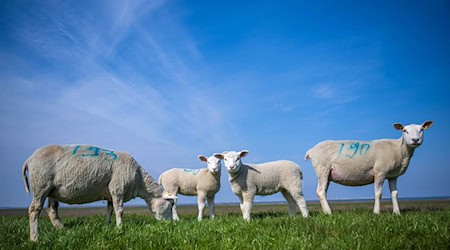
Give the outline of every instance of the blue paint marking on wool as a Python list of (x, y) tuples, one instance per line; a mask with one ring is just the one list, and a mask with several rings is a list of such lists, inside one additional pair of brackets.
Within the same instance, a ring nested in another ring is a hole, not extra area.
[(183, 169), (184, 172), (191, 173), (194, 175), (199, 174), (197, 173), (201, 170), (199, 169)]
[(370, 144), (364, 143), (355, 142), (348, 145), (348, 146), (346, 149), (344, 143), (341, 143), (341, 145), (338, 154), (340, 157), (345, 148), (346, 152), (347, 151), (350, 151), (350, 154), (345, 154), (345, 156), (349, 158), (354, 158), (357, 154), (359, 149), (359, 155), (362, 156), (366, 154), (369, 150), (371, 146)]
[[(101, 152), (105, 153), (106, 156), (108, 156), (114, 160), (117, 160), (118, 157), (116, 153), (114, 153), (114, 151), (104, 149), (96, 147), (89, 147), (84, 150), (81, 151), (89, 151), (86, 153), (82, 153), (84, 154), (79, 153), (82, 157), (97, 157), (100, 155), (100, 151)], [(81, 146), (77, 145), (74, 149), (72, 153), (72, 155), (73, 155), (77, 154), (80, 150)]]

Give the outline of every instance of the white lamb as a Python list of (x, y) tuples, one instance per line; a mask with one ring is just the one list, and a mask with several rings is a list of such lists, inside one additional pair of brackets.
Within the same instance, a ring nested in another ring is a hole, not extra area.
[(158, 220), (165, 219), (171, 219), (171, 210), (175, 197), (170, 197), (163, 193), (163, 188), (137, 163), (133, 157), (126, 153), (113, 151), (85, 145), (52, 145), (39, 148), (24, 163), (22, 173), (27, 193), (29, 194), (29, 184), (26, 174), (29, 170), (29, 177), (33, 195), (33, 199), (28, 210), (30, 227), (30, 240), (37, 241), (39, 235), (38, 230), (38, 220), (44, 201), (48, 196), (48, 215), (53, 225), (57, 228), (63, 227), (58, 215), (58, 203), (62, 202), (70, 204), (81, 204), (101, 200), (108, 200), (106, 219), (109, 223), (113, 208), (116, 216), (116, 225), (120, 226), (122, 221), (123, 203), (137, 197), (144, 199), (150, 209)]
[(318, 144), (308, 151), (305, 156), (305, 160), (311, 158), (314, 167), (318, 178), (317, 194), (321, 204), (324, 213), (331, 214), (331, 210), (326, 199), (326, 194), (330, 181), (348, 186), (360, 186), (375, 183), (375, 196), (374, 213), (379, 215), (380, 209), (380, 202), (382, 194), (382, 186), (385, 179), (389, 179), (389, 185), (391, 193), (394, 214), (400, 214), (397, 198), (398, 194), (397, 187), (397, 178), (407, 170), (410, 160), (416, 148), (422, 144), (424, 131), (432, 126), (433, 121), (428, 121), (420, 125), (413, 124), (406, 126), (397, 123), (393, 124), (394, 128), (403, 132), (402, 138), (396, 139), (385, 139), (369, 141), (356, 141), (352, 140), (332, 141), (325, 141)]
[(259, 164), (243, 164), (241, 158), (248, 154), (247, 149), (239, 152), (231, 151), (213, 155), (219, 159), (223, 159), (229, 175), (229, 179), (233, 193), (239, 197), (240, 201), (240, 206), (244, 219), (250, 221), (250, 215), (255, 195), (268, 195), (281, 192), (288, 203), (288, 209), (289, 215), (294, 215), (297, 206), (299, 207), (303, 217), (308, 217), (308, 211), (302, 190), (302, 174), (300, 166), (291, 161), (283, 160), (270, 162)]
[[(174, 195), (181, 194), (189, 196), (198, 196), (198, 221), (202, 220), (203, 215), (203, 211), (205, 207), (205, 199), (207, 199), (209, 210), (211, 220), (214, 218), (214, 199), (216, 194), (220, 188), (221, 166), (220, 160), (213, 156), (207, 157), (199, 154), (198, 158), (202, 161), (207, 163), (207, 168), (197, 169), (179, 169), (177, 168), (171, 169), (161, 174), (157, 183), (161, 184), (168, 193)], [(173, 205), (172, 212), (173, 220), (179, 220), (176, 209), (176, 204)]]

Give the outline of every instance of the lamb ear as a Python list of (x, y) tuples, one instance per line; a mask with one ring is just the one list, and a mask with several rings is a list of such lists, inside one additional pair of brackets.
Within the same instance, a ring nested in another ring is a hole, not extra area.
[(423, 123), (422, 126), (424, 130), (426, 130), (432, 126), (433, 125), (433, 121), (427, 121)]
[(223, 153), (215, 153), (214, 156), (215, 157), (218, 159), (223, 160), (224, 158)]
[(240, 156), (241, 158), (246, 156), (249, 152), (248, 150), (243, 150), (240, 152)]
[(207, 157), (203, 155), (199, 155), (197, 156), (201, 161), (206, 162), (207, 162)]
[(393, 125), (396, 130), (398, 130), (402, 131), (404, 127), (402, 124), (398, 123), (394, 123)]

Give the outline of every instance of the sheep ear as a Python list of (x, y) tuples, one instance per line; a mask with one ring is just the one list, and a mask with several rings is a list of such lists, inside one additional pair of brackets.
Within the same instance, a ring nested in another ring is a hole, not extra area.
[(215, 157), (221, 160), (225, 159), (224, 158), (223, 154), (219, 153), (215, 153), (214, 156)]
[(423, 123), (422, 126), (424, 130), (426, 130), (432, 126), (433, 125), (433, 121), (427, 121)]
[(240, 152), (240, 156), (241, 158), (246, 156), (249, 152), (248, 150), (243, 150)]
[(394, 123), (393, 125), (396, 130), (398, 130), (402, 131), (404, 127), (402, 124), (398, 123)]
[(199, 155), (197, 156), (201, 161), (206, 162), (207, 162), (207, 157), (203, 155)]

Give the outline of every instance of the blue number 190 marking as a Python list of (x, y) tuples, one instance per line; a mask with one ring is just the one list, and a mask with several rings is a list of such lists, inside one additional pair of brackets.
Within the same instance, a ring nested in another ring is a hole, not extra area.
[[(346, 154), (345, 156), (349, 158), (354, 158), (357, 153), (359, 149), (359, 155), (361, 155), (361, 156), (367, 153), (370, 148), (371, 145), (369, 144), (361, 144), (357, 142), (349, 145), (347, 149), (349, 151), (351, 151), (351, 154)], [(342, 142), (339, 150), (338, 155), (341, 156), (343, 149), (344, 151), (345, 146), (344, 142), (343, 144)]]

